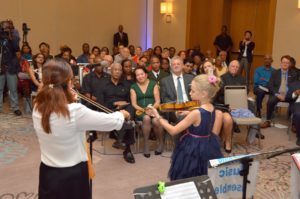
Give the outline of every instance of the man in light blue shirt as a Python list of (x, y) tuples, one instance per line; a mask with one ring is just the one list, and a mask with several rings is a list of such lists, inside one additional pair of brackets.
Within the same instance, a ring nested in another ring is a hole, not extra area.
[(264, 65), (257, 68), (256, 68), (254, 76), (254, 93), (256, 96), (256, 102), (257, 112), (256, 112), (258, 117), (261, 117), (261, 112), (263, 97), (264, 99), (265, 94), (269, 93), (268, 90), (268, 84), (272, 73), (274, 69), (271, 67), (273, 61), (272, 56), (267, 54), (264, 58)]

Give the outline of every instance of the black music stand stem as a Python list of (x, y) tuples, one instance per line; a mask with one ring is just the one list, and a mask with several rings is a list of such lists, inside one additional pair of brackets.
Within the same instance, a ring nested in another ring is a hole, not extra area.
[[(92, 131), (89, 131), (89, 147), (90, 153), (91, 163), (93, 163), (93, 143), (94, 139), (92, 138), (94, 138), (93, 133)], [(90, 199), (92, 199), (92, 181), (91, 177), (89, 181), (90, 189)]]
[(253, 162), (253, 159), (250, 157), (245, 157), (240, 160), (241, 163), (243, 168), (242, 169), (240, 172), (240, 174), (243, 178), (243, 187), (242, 198), (245, 199), (246, 199), (247, 191), (247, 184), (250, 183), (251, 183), (248, 179), (249, 169), (250, 171), (251, 162)]

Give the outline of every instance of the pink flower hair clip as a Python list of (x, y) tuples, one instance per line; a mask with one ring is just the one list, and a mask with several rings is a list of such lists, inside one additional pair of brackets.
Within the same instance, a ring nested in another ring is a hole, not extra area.
[(209, 83), (214, 84), (218, 81), (217, 80), (216, 76), (212, 75), (211, 75), (207, 77), (209, 78), (208, 79)]

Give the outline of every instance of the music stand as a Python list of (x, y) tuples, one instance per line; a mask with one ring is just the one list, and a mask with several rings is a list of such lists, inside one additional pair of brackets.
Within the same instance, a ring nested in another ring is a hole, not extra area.
[(240, 172), (240, 174), (243, 178), (243, 199), (246, 199), (247, 187), (247, 183), (251, 183), (248, 179), (249, 169), (251, 165), (251, 163), (255, 160), (260, 160), (269, 159), (275, 157), (284, 153), (290, 153), (300, 151), (300, 147), (294, 147), (296, 148), (285, 149), (272, 151), (266, 152), (249, 154), (230, 157), (211, 160), (210, 161), (210, 166), (214, 168), (223, 165), (227, 165), (233, 163), (239, 162), (242, 164), (242, 168), (243, 168)]
[[(201, 176), (189, 178), (167, 182), (166, 182), (165, 186), (168, 187), (173, 185), (177, 185), (190, 182), (194, 182), (195, 185), (197, 189), (198, 193), (201, 198), (206, 198), (217, 199), (213, 186), (208, 176), (204, 175), (202, 176)], [(158, 190), (158, 185), (157, 184), (144, 187), (136, 188), (133, 193), (135, 198), (136, 199), (160, 199), (161, 195)]]

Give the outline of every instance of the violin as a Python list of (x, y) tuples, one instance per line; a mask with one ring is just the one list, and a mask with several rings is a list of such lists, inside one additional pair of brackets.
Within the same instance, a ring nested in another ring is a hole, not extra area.
[(172, 112), (177, 111), (192, 110), (200, 107), (200, 102), (198, 101), (189, 101), (185, 102), (181, 102), (183, 103), (175, 102), (161, 104), (159, 107), (159, 110), (162, 112)]

